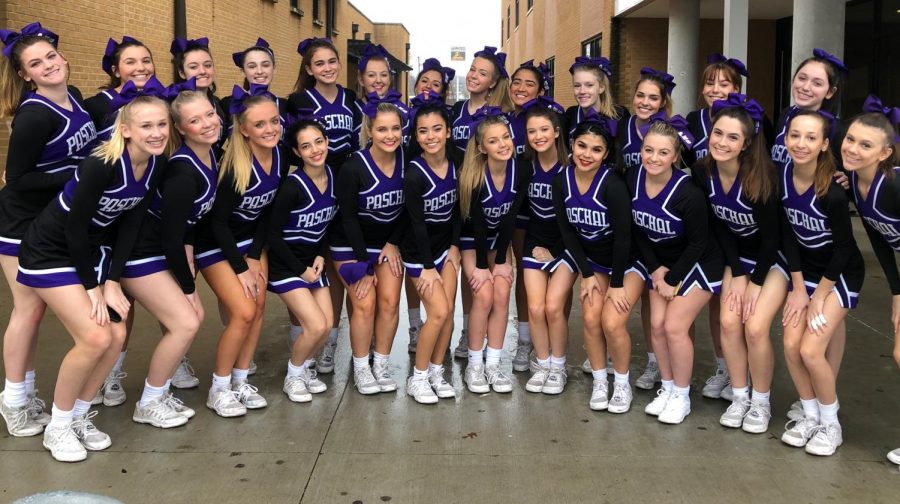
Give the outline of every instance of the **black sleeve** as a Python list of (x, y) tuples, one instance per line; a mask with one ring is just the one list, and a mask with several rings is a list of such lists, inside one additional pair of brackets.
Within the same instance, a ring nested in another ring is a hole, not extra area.
[(428, 231), (425, 221), (424, 210), (424, 200), (423, 195), (425, 188), (421, 175), (417, 170), (409, 169), (404, 179), (404, 193), (406, 209), (408, 214), (409, 225), (412, 229), (418, 251), (419, 257), (425, 270), (435, 268)]
[(45, 147), (59, 128), (60, 120), (47, 112), (41, 105), (27, 105), (18, 111), (12, 123), (7, 156), (6, 173), (6, 183), (9, 188), (17, 192), (38, 191), (55, 191), (61, 189), (72, 176), (70, 169), (55, 173), (44, 173), (36, 170), (36, 166)]
[(195, 290), (195, 283), (185, 251), (187, 221), (190, 216), (194, 201), (201, 186), (198, 184), (196, 171), (185, 163), (177, 161), (169, 165), (161, 190), (162, 199), (161, 218), (161, 244), (169, 269), (185, 294), (192, 294)]
[(620, 178), (614, 174), (609, 174), (604, 196), (613, 230), (612, 271), (610, 277), (610, 287), (617, 288), (623, 287), (624, 275), (630, 257), (631, 247), (631, 234), (632, 222), (630, 197), (627, 188)]
[(107, 279), (113, 281), (118, 282), (125, 264), (131, 253), (139, 234), (140, 228), (155, 194), (158, 186), (166, 171), (166, 160), (158, 156), (155, 161), (157, 163), (156, 170), (149, 182), (148, 190), (138, 205), (119, 216), (118, 230), (113, 248), (111, 261)]
[(481, 193), (485, 186), (475, 190), (474, 189), (471, 199), (469, 215), (473, 232), (474, 244), (476, 256), (476, 268), (481, 269), (487, 269), (489, 265), (487, 257), (487, 226), (484, 217), (484, 212), (481, 197)]
[(357, 261), (363, 262), (368, 261), (368, 254), (358, 214), (358, 196), (360, 192), (360, 169), (357, 156), (352, 156), (344, 165), (338, 174), (338, 183), (335, 189), (338, 202), (340, 207), (341, 221), (338, 225), (343, 225), (344, 234), (352, 248)]
[[(259, 260), (263, 251), (268, 247), (269, 224), (272, 208), (270, 204), (262, 210), (258, 220), (253, 240), (247, 254), (249, 259)], [(284, 184), (290, 168), (290, 163), (284, 148), (279, 147), (275, 152), (275, 156), (278, 156), (279, 160), (278, 166), (280, 166), (279, 187)], [(273, 169), (274, 167), (274, 158), (273, 160)]]
[(451, 245), (458, 247), (460, 246), (460, 240), (462, 223), (460, 203), (458, 197), (453, 208), (451, 218), (452, 220)]
[[(746, 273), (740, 260), (739, 248), (737, 239), (726, 224), (715, 216), (712, 211), (708, 211), (709, 227), (712, 236), (722, 249), (728, 266), (731, 270), (732, 277), (744, 276)], [(702, 195), (707, 209), (711, 209), (711, 206), (706, 188), (710, 176), (704, 160), (693, 164), (691, 170), (694, 183)]]
[[(802, 261), (800, 255), (799, 245), (790, 223), (789, 223), (785, 209), (779, 204), (782, 252), (783, 252), (787, 261), (789, 272), (802, 272)], [(795, 285), (794, 288), (799, 287)]]
[(231, 216), (241, 197), (234, 187), (234, 180), (232, 172), (227, 172), (222, 177), (218, 184), (216, 192), (216, 198), (212, 208), (207, 217), (210, 222), (210, 227), (214, 240), (218, 246), (236, 274), (240, 274), (248, 270), (248, 265), (238, 249), (235, 238), (230, 228), (229, 223)]
[(665, 277), (666, 283), (672, 286), (677, 286), (679, 282), (683, 280), (692, 266), (698, 262), (706, 248), (709, 237), (709, 227), (708, 214), (705, 202), (698, 189), (689, 184), (684, 186), (679, 190), (677, 205), (681, 210), (686, 236), (686, 242), (680, 257), (672, 266)]
[(623, 151), (625, 144), (625, 139), (627, 135), (629, 116), (623, 116), (618, 120), (615, 139), (615, 149), (614, 151), (615, 159), (609, 162), (614, 163), (614, 170), (623, 175), (627, 172), (627, 167), (624, 161)]
[(398, 246), (402, 240), (404, 235), (409, 230), (409, 216), (407, 212), (402, 212), (393, 223), (393, 229), (387, 240), (387, 243)]
[(94, 124), (97, 131), (99, 132), (112, 123), (112, 119), (110, 111), (110, 105), (111, 101), (103, 93), (99, 93), (84, 101), (84, 107), (86, 112), (90, 115), (91, 119)]
[(65, 237), (68, 244), (70, 256), (78, 276), (87, 291), (98, 286), (97, 277), (94, 267), (89, 236), (90, 223), (97, 210), (98, 204), (103, 193), (112, 182), (115, 173), (113, 167), (94, 157), (88, 157), (80, 165), (78, 169), (79, 180), (75, 190), (65, 228)]
[(283, 230), (290, 217), (290, 212), (299, 206), (302, 194), (296, 183), (288, 181), (282, 185), (272, 206), (268, 232), (270, 252), (284, 262), (297, 277), (302, 276), (308, 266), (294, 254), (283, 237)]
[[(701, 118), (702, 110), (694, 110), (688, 113), (687, 117), (685, 118), (688, 124), (688, 128), (690, 132), (695, 139), (700, 139), (703, 135)], [(682, 151), (682, 157), (685, 166), (693, 166), (698, 160), (693, 149), (685, 147)]]
[(833, 249), (832, 256), (827, 265), (823, 274), (824, 278), (836, 282), (857, 248), (853, 234), (852, 225), (850, 219), (848, 203), (844, 190), (833, 181), (825, 197), (823, 206), (832, 230)]
[(587, 259), (586, 254), (579, 238), (573, 226), (568, 220), (564, 199), (563, 174), (561, 173), (554, 178), (552, 186), (552, 197), (557, 221), (566, 251), (570, 253), (578, 266), (583, 278), (588, 278), (592, 276), (593, 272)]
[(771, 266), (776, 262), (781, 241), (781, 234), (779, 228), (779, 210), (775, 195), (771, 195), (766, 201), (754, 204), (753, 212), (754, 218), (759, 225), (760, 245), (754, 271), (750, 277), (751, 282), (762, 287)]
[(362, 126), (362, 113), (361, 109), (353, 105), (357, 101), (357, 97), (354, 91), (345, 88), (344, 93), (346, 97), (348, 105), (352, 112), (353, 122), (353, 133), (350, 139), (350, 153), (355, 152), (364, 146), (359, 146), (359, 136)]
[[(518, 180), (516, 196), (512, 206), (506, 215), (504, 215), (500, 222), (499, 233), (497, 241), (497, 254), (495, 258), (495, 264), (504, 264), (506, 260), (507, 250), (511, 241), (515, 227), (516, 219), (519, 214), (521, 207), (527, 196), (528, 188), (531, 178), (530, 170), (523, 168), (524, 164), (516, 162), (515, 167), (517, 171)], [(489, 179), (484, 183), (492, 183)]]
[(579, 106), (577, 104), (567, 108), (563, 116), (565, 124), (561, 126), (564, 139), (564, 143), (568, 149), (571, 141), (569, 129), (577, 126), (576, 120), (577, 118), (577, 110)]

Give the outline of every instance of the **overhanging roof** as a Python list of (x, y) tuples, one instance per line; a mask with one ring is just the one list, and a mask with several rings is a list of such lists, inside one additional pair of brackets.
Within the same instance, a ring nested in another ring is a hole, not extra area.
[[(622, 18), (669, 18), (669, 0), (616, 0), (615, 7), (615, 16)], [(749, 19), (778, 19), (793, 16), (793, 0), (749, 0)], [(724, 0), (700, 0), (700, 19), (722, 19), (724, 15)]]
[[(348, 55), (358, 59), (362, 54), (366, 47), (372, 43), (365, 40), (347, 40), (348, 47), (347, 50)], [(391, 54), (390, 57), (390, 62), (391, 70), (395, 72), (407, 72), (412, 70), (411, 67)]]

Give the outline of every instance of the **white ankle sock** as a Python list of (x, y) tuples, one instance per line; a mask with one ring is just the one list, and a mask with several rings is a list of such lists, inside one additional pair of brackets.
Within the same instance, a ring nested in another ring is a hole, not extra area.
[(528, 322), (521, 322), (521, 320), (518, 324), (518, 344), (531, 344), (531, 340), (530, 329)]
[(674, 386), (674, 380), (661, 380), (661, 385), (662, 389), (667, 391), (670, 392), (673, 390)]
[(550, 360), (551, 366), (554, 367), (565, 368), (567, 359), (565, 355), (560, 357), (552, 356), (551, 354)]
[(551, 357), (549, 357), (545, 359), (537, 359), (538, 365), (544, 368), (549, 368), (551, 364)]
[(111, 372), (116, 373), (121, 372), (123, 365), (127, 352), (127, 350), (121, 352), (116, 361)]
[(389, 355), (380, 354), (376, 351), (373, 351), (373, 364), (377, 364), (381, 366), (386, 367), (388, 364), (389, 359)]
[(90, 401), (84, 401), (80, 399), (76, 399), (73, 410), (73, 417), (80, 417), (86, 415), (90, 409), (91, 405), (92, 405)]
[(418, 370), (420, 369), (414, 367), (413, 378), (415, 380), (427, 380), (428, 375), (428, 371), (426, 370)]
[(763, 405), (769, 405), (770, 401), (770, 392), (759, 392), (753, 388), (752, 393), (752, 400), (757, 403)]
[(247, 381), (249, 374), (249, 369), (243, 369), (233, 368), (231, 374), (232, 381)]
[(630, 371), (623, 374), (614, 371), (614, 383), (619, 384), (623, 384), (628, 385), (630, 378)]
[(19, 408), (25, 406), (27, 403), (26, 382), (12, 382), (7, 379), (5, 382), (3, 402), (10, 407)]
[(296, 366), (289, 360), (288, 362), (287, 375), (289, 377), (296, 377), (301, 376), (302, 372), (304, 368), (304, 365)]
[(486, 366), (499, 366), (502, 355), (502, 349), (498, 349), (487, 346), (486, 350), (485, 361)]
[(745, 386), (746, 387), (732, 387), (733, 394), (734, 398), (734, 401), (738, 401), (740, 398), (745, 399), (749, 399), (749, 388)]
[(671, 390), (672, 390), (673, 395), (682, 396), (686, 398), (688, 398), (689, 394), (690, 386), (683, 387), (673, 386)]
[(232, 377), (229, 375), (222, 377), (217, 375), (213, 372), (212, 384), (212, 388), (215, 389), (230, 388)]
[(608, 377), (608, 370), (604, 367), (599, 370), (592, 370), (592, 376), (595, 381), (607, 381)]
[(432, 363), (428, 363), (428, 374), (431, 375), (441, 375), (442, 377), (444, 370), (444, 366), (442, 365), (436, 365)]
[(820, 423), (824, 425), (829, 425), (838, 422), (838, 405), (837, 401), (831, 404), (827, 405), (817, 401), (820, 415)]
[(468, 365), (470, 366), (479, 365), (483, 365), (484, 363), (483, 351), (479, 349), (480, 350), (472, 350), (471, 347), (468, 351)]
[(310, 359), (305, 360), (303, 364), (303, 368), (308, 369), (310, 369), (316, 362), (317, 361), (313, 358), (308, 358)]
[(149, 384), (149, 382), (145, 380), (145, 384), (139, 404), (140, 407), (145, 407), (152, 401), (165, 395), (167, 388), (165, 384), (160, 387), (155, 387)]
[(61, 410), (53, 403), (52, 410), (52, 414), (50, 423), (48, 427), (56, 428), (69, 426), (72, 422), (73, 418), (73, 410)]
[(36, 370), (28, 370), (25, 374), (25, 387), (26, 395), (33, 395), (35, 392), (36, 374)]
[(820, 418), (819, 402), (815, 398), (811, 399), (805, 400), (801, 398), (800, 401), (803, 408), (804, 413), (807, 418), (814, 420), (818, 422)]
[(354, 367), (354, 370), (358, 370), (364, 368), (369, 368), (369, 357), (367, 354), (366, 356), (360, 357), (353, 356), (352, 358)]

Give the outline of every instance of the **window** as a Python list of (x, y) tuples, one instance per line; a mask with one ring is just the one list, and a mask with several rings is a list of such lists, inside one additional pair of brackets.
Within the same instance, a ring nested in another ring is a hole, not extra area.
[(602, 34), (598, 34), (598, 35), (582, 42), (582, 56), (592, 57), (596, 57), (601, 55)]
[(295, 14), (302, 16), (303, 16), (303, 12), (304, 11), (300, 10), (299, 4), (299, 0), (290, 0), (290, 11)]
[(555, 56), (545, 58), (545, 64), (548, 68), (551, 79), (549, 88), (547, 92), (547, 96), (554, 99), (555, 83), (554, 85), (555, 69)]
[(515, 0), (515, 15), (516, 13), (515, 20), (515, 27), (518, 28), (520, 19), (520, 4), (519, 0)]
[(313, 20), (316, 21), (320, 21), (321, 19), (320, 4), (319, 0), (312, 0), (312, 12)]
[(507, 27), (506, 34), (506, 38), (508, 39), (510, 38), (511, 10), (511, 9), (508, 5), (507, 12), (506, 23)]
[(527, 3), (527, 10), (529, 10), (529, 11), (533, 8), (534, 4), (534, 0), (528, 0)]

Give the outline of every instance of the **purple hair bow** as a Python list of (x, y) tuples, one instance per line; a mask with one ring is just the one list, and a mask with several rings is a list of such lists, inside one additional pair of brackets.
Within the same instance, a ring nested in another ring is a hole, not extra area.
[(743, 62), (735, 58), (727, 58), (724, 54), (718, 53), (712, 53), (707, 58), (707, 64), (723, 63), (733, 67), (739, 74), (745, 77), (749, 77), (747, 69)]
[(422, 72), (434, 70), (441, 73), (443, 82), (445, 86), (454, 79), (456, 73), (455, 69), (448, 67), (443, 67), (438, 59), (434, 58), (427, 58), (423, 64)]
[(229, 114), (236, 115), (245, 111), (247, 107), (245, 103), (246, 100), (253, 97), (266, 96), (274, 101), (276, 99), (269, 90), (267, 85), (257, 84), (251, 84), (249, 91), (246, 91), (238, 85), (234, 85), (232, 96), (232, 101), (229, 108)]
[(122, 88), (121, 92), (115, 94), (110, 103), (111, 112), (117, 110), (129, 103), (139, 96), (150, 96), (165, 99), (166, 88), (155, 76), (151, 76), (140, 90), (132, 81), (128, 81)]
[(42, 27), (39, 22), (33, 22), (23, 27), (20, 33), (10, 30), (0, 29), (0, 40), (5, 46), (2, 52), (7, 58), (11, 57), (13, 48), (22, 38), (32, 36), (38, 36), (47, 38), (55, 48), (60, 37), (51, 31)]
[(843, 61), (835, 56), (820, 48), (815, 48), (813, 51), (814, 58), (824, 60), (828, 62), (834, 66), (839, 70), (845, 73), (849, 74), (849, 70)]
[[(896, 107), (886, 107), (878, 97), (874, 95), (869, 95), (865, 101), (862, 108), (863, 112), (872, 113), (879, 113), (884, 115), (895, 128), (900, 124), (900, 108)], [(900, 142), (900, 134), (895, 133), (894, 142)]]
[(755, 126), (755, 132), (759, 133), (760, 124), (764, 116), (764, 110), (758, 102), (751, 98), (743, 94), (737, 93), (729, 93), (726, 100), (716, 100), (712, 105), (710, 111), (714, 117), (721, 109), (736, 107), (745, 110), (754, 122)]
[(502, 117), (506, 119), (501, 107), (497, 107), (485, 105), (477, 110), (472, 116), (471, 121), (470, 131), (474, 131), (484, 120), (490, 117)]
[(102, 69), (109, 75), (113, 75), (112, 67), (116, 62), (112, 59), (120, 46), (129, 43), (141, 44), (140, 41), (132, 37), (125, 35), (120, 43), (111, 38), (108, 40), (101, 63)]
[(374, 58), (379, 59), (385, 59), (388, 63), (388, 69), (390, 72), (390, 64), (391, 54), (380, 44), (368, 44), (359, 59), (358, 66), (359, 71), (364, 71), (370, 59)]
[(374, 119), (377, 114), (379, 105), (383, 103), (388, 103), (398, 107), (401, 111), (401, 115), (404, 115), (401, 107), (402, 103), (400, 99), (401, 95), (398, 91), (391, 89), (382, 97), (380, 97), (374, 92), (366, 94), (366, 102), (362, 108), (363, 113), (371, 119)]
[(545, 93), (549, 92), (554, 80), (554, 77), (549, 67), (543, 62), (542, 62), (535, 66), (533, 58), (521, 64), (519, 68), (531, 68), (537, 70), (542, 77), (543, 85), (542, 87)]
[(485, 48), (475, 53), (474, 57), (483, 57), (494, 61), (499, 69), (500, 73), (503, 78), (509, 78), (505, 65), (507, 54), (502, 52), (497, 52), (497, 47), (485, 46)]
[(368, 275), (374, 275), (374, 265), (369, 261), (358, 261), (356, 262), (350, 262), (343, 264), (339, 267), (339, 273), (348, 285), (352, 285)]
[[(837, 120), (835, 116), (829, 112), (820, 109), (820, 110), (811, 111), (817, 114), (825, 120), (828, 128), (827, 137), (832, 140), (837, 130)], [(792, 120), (801, 112), (811, 110), (794, 106), (788, 111), (786, 125), (789, 125)]]
[(415, 125), (415, 118), (419, 110), (423, 107), (436, 105), (442, 107), (447, 107), (440, 95), (432, 91), (426, 91), (412, 98), (410, 101), (409, 122)]
[(301, 56), (305, 54), (306, 50), (310, 47), (311, 44), (321, 41), (330, 44), (332, 43), (332, 39), (329, 37), (319, 38), (315, 37), (311, 37), (301, 41), (298, 45), (297, 51)]
[(232, 57), (233, 61), (238, 68), (243, 68), (244, 59), (247, 52), (251, 49), (255, 48), (259, 48), (263, 49), (271, 55), (273, 54), (267, 41), (262, 38), (258, 38), (255, 44), (250, 48), (246, 50), (232, 53)]
[(595, 57), (579, 56), (575, 58), (575, 62), (569, 67), (569, 71), (572, 75), (576, 67), (584, 65), (597, 66), (608, 78), (612, 78), (611, 63), (606, 57)]
[(665, 85), (666, 91), (669, 96), (676, 86), (676, 84), (672, 75), (665, 72), (662, 72), (649, 67), (643, 67), (640, 71), (640, 75), (647, 75), (662, 81)]
[(294, 124), (301, 121), (313, 121), (322, 124), (321, 120), (315, 113), (314, 109), (310, 108), (298, 108), (293, 112), (289, 112), (285, 120), (285, 126), (289, 127)]
[(584, 116), (579, 123), (586, 122), (592, 122), (597, 123), (608, 132), (611, 138), (615, 137), (618, 127), (618, 122), (610, 118), (601, 115), (593, 108), (589, 108), (587, 112), (582, 112)]
[(695, 139), (689, 130), (687, 121), (681, 115), (674, 115), (671, 117), (666, 117), (665, 112), (660, 111), (650, 117), (645, 125), (641, 127), (641, 135), (645, 137), (653, 123), (660, 122), (666, 123), (675, 130), (685, 147), (689, 149), (693, 146)]
[(192, 77), (189, 79), (179, 83), (174, 83), (164, 89), (160, 97), (170, 102), (176, 99), (179, 93), (183, 91), (197, 91), (196, 82), (196, 77)]
[(527, 102), (522, 105), (522, 109), (526, 111), (533, 107), (538, 107), (547, 108), (559, 114), (565, 114), (565, 109), (551, 98), (542, 95)]
[(173, 41), (170, 47), (170, 52), (172, 55), (185, 54), (189, 49), (196, 48), (203, 48), (208, 49), (209, 43), (209, 39), (206, 37), (195, 39), (188, 39), (177, 37)]

